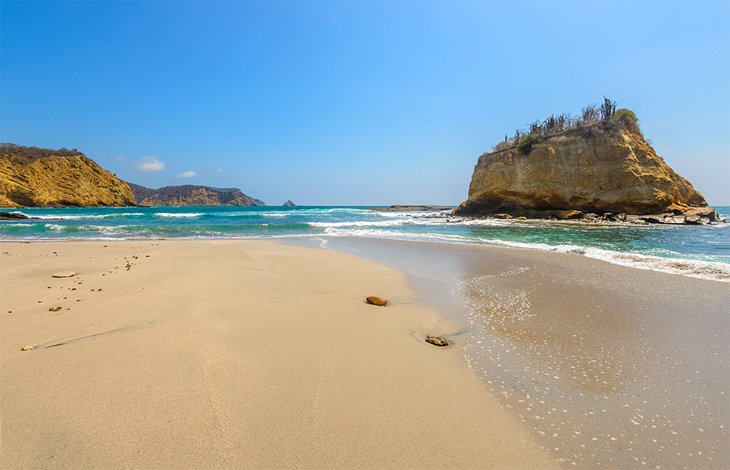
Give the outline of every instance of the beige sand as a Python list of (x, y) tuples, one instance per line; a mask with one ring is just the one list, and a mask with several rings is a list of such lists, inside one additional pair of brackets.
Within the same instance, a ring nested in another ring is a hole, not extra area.
[[(1, 468), (161, 467), (455, 467), (548, 468), (554, 461), (532, 442), (526, 429), (499, 405), (468, 370), (458, 347), (439, 349), (423, 342), (424, 333), (447, 333), (453, 328), (414, 300), (404, 274), (384, 266), (336, 252), (257, 241), (142, 241), (114, 242), (2, 243), (0, 332)], [(384, 309), (363, 303), (365, 295), (379, 295), (396, 301)], [(52, 273), (65, 270), (77, 271), (75, 278), (53, 279)], [(21, 352), (23, 345), (33, 345), (33, 351)]]

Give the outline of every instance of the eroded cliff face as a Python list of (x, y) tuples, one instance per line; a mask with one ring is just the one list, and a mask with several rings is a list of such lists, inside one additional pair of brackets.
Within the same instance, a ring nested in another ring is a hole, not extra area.
[(599, 123), (571, 130), (549, 137), (533, 145), (529, 152), (524, 152), (515, 147), (482, 155), (475, 166), (467, 198), (455, 212), (464, 215), (483, 215), (499, 213), (519, 214), (531, 211), (570, 210), (597, 213), (654, 214), (685, 211), (691, 207), (706, 207), (707, 202), (691, 183), (673, 171), (646, 141), (639, 131)]
[(57, 151), (63, 155), (54, 155), (54, 150), (38, 149), (4, 144), (0, 149), (0, 207), (71, 206), (120, 206), (135, 205), (135, 199), (128, 185), (111, 173), (103, 169), (92, 160), (79, 152)]
[(250, 206), (263, 205), (261, 202), (244, 194), (239, 188), (229, 188), (223, 189), (204, 186), (192, 185), (169, 186), (157, 189), (152, 189), (130, 183), (129, 184), (139, 204), (145, 206), (181, 206), (185, 205), (214, 206), (230, 205), (235, 206)]

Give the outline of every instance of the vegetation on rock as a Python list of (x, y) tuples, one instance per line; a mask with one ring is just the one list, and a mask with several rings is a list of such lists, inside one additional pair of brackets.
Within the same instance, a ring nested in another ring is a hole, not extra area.
[(594, 126), (602, 126), (606, 128), (622, 128), (636, 132), (639, 132), (638, 120), (634, 112), (625, 108), (617, 109), (617, 103), (605, 97), (602, 105), (588, 105), (582, 108), (580, 116), (577, 117), (567, 113), (552, 115), (543, 120), (536, 120), (529, 124), (526, 131), (518, 129), (512, 137), (505, 136), (504, 140), (494, 147), (493, 151), (500, 151), (516, 147), (520, 151), (525, 154), (530, 152), (533, 145), (543, 139), (569, 130), (582, 128), (587, 130)]

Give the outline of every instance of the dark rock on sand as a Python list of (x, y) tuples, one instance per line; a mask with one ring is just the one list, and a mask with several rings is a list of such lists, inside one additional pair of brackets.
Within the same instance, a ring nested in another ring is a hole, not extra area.
[(366, 298), (366, 303), (377, 306), (386, 306), (388, 302), (387, 300), (376, 296), (370, 296)]
[(438, 336), (426, 336), (425, 341), (429, 343), (439, 347), (444, 347), (449, 345), (448, 341), (442, 337)]

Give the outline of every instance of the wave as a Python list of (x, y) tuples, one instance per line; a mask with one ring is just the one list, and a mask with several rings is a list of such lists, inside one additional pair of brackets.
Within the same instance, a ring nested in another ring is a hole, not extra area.
[(730, 264), (718, 262), (683, 259), (679, 258), (668, 258), (634, 253), (614, 251), (598, 248), (567, 244), (555, 245), (501, 240), (497, 239), (482, 239), (450, 234), (393, 232), (384, 230), (373, 230), (363, 229), (345, 230), (332, 227), (325, 230), (326, 234), (332, 236), (350, 236), (370, 238), (380, 238), (405, 241), (468, 244), (477, 245), (481, 244), (562, 253), (572, 253), (615, 264), (633, 268), (649, 270), (723, 282), (730, 282)]
[(199, 217), (205, 215), (204, 213), (176, 213), (160, 212), (152, 214), (157, 217), (168, 218), (194, 218)]

